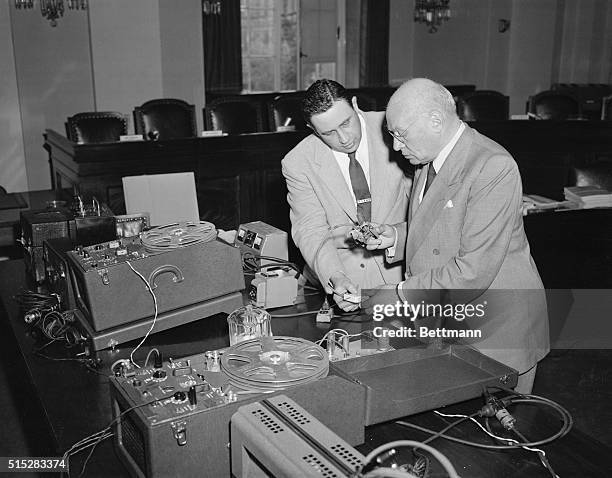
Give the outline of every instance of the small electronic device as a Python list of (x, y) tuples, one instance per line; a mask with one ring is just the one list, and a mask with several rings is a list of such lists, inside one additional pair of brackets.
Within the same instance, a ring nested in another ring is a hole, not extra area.
[(325, 298), (323, 303), (316, 316), (316, 323), (331, 323), (333, 316), (333, 311), (329, 304), (328, 300), (329, 299)]
[(23, 211), (20, 215), (21, 231), (22, 236), (21, 241), (23, 247), (24, 259), (26, 270), (32, 279), (37, 283), (41, 283), (45, 278), (45, 267), (43, 257), (43, 242), (48, 239), (76, 236), (76, 226), (72, 212), (68, 209), (63, 207), (38, 210)]
[(285, 478), (317, 476), (326, 477), (355, 477), (364, 463), (365, 457), (344, 440), (334, 433), (304, 408), (286, 396), (278, 396), (241, 406), (231, 419), (231, 441), (232, 475), (238, 478), (250, 478), (266, 476)]
[(354, 294), (347, 292), (343, 294), (343, 300), (355, 304), (359, 304), (360, 306), (362, 298), (360, 294)]
[(292, 305), (296, 302), (298, 283), (295, 270), (288, 267), (278, 266), (270, 266), (264, 268), (255, 274), (255, 278), (252, 280), (249, 292), (249, 298), (254, 305), (267, 309)]
[(26, 270), (36, 283), (41, 283), (45, 278), (45, 269), (43, 257), (43, 242), (48, 239), (61, 238), (69, 238), (78, 244), (86, 246), (115, 238), (115, 220), (112, 212), (106, 205), (98, 203), (94, 198), (91, 205), (85, 205), (78, 195), (70, 209), (65, 207), (50, 207), (46, 209), (25, 211), (21, 213), (20, 218), (22, 239), (21, 240), (24, 250), (24, 259)]
[[(234, 244), (239, 247), (242, 253), (250, 253), (258, 259), (263, 256), (284, 260), (288, 260), (288, 236), (286, 232), (260, 221), (253, 222), (242, 224), (238, 228)], [(275, 262), (261, 259), (258, 265), (275, 264)]]
[(365, 222), (361, 224), (354, 226), (349, 232), (350, 237), (358, 244), (365, 246), (370, 238), (375, 238), (379, 236), (372, 224), (368, 222)]

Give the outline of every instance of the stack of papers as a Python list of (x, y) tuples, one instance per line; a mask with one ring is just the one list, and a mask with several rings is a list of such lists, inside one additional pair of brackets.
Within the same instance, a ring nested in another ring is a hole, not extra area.
[(572, 186), (572, 187), (564, 187), (565, 199), (578, 203), (584, 208), (607, 207), (612, 207), (612, 191), (596, 186)]

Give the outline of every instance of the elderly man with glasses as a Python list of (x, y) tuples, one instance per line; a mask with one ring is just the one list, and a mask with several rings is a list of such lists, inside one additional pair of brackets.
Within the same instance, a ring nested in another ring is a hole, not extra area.
[(398, 300), (404, 302), (418, 302), (425, 296), (423, 291), (442, 290), (455, 306), (459, 300), (482, 305), (485, 315), (462, 325), (482, 329), (483, 337), (472, 344), (484, 353), (518, 370), (520, 374), (517, 390), (528, 393), (532, 387), (537, 362), (545, 356), (549, 349), (547, 306), (542, 283), (531, 253), (523, 227), (521, 178), (515, 161), (503, 147), (469, 127), (457, 117), (453, 96), (442, 86), (427, 79), (413, 79), (402, 85), (391, 98), (386, 111), (387, 127), (393, 138), (393, 147), (418, 168), (414, 180), (407, 222), (377, 226), (379, 236), (369, 240), (368, 249), (386, 249), (388, 262), (403, 261), (406, 266), (405, 279), (397, 284), (393, 295), (381, 291), (370, 298), (373, 304)]

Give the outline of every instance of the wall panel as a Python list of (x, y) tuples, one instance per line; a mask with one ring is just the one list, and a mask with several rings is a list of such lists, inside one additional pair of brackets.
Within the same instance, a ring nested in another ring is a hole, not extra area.
[(33, 190), (49, 188), (51, 184), (47, 152), (42, 148), (44, 128), (51, 128), (64, 132), (64, 123), (67, 117), (80, 111), (91, 111), (94, 105), (89, 44), (87, 12), (66, 9), (63, 17), (58, 19), (56, 28), (41, 16), (40, 7), (29, 10), (15, 10), (14, 3), (10, 2), (18, 96), (21, 113), (28, 184), (28, 189)]
[(0, 2), (0, 63), (2, 67), (0, 71), (0, 122), (0, 185), (10, 192), (27, 190), (27, 180), (20, 109), (19, 104), (17, 80), (16, 74), (9, 6), (9, 2)]

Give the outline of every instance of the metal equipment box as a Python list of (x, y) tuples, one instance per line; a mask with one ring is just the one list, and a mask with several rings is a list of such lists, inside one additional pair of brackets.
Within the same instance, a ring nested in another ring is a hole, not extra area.
[[(327, 427), (351, 445), (364, 443), (365, 389), (355, 381), (335, 375), (330, 368), (330, 374), (320, 379), (269, 393), (247, 391), (236, 394), (235, 401), (225, 402), (224, 386), (214, 375), (201, 371), (205, 353), (167, 363), (160, 369), (138, 369), (132, 376), (111, 378), (111, 395), (113, 416), (116, 420), (114, 441), (117, 453), (133, 477), (164, 478), (169, 476), (218, 478), (230, 476), (230, 418), (243, 405), (283, 394), (305, 408)], [(186, 389), (194, 387), (194, 393)]]
[(516, 385), (518, 376), (515, 370), (488, 357), (471, 347), (454, 345), (444, 347), (412, 348), (400, 349), (378, 354), (334, 362), (330, 367), (336, 369), (339, 374), (352, 379), (366, 387), (366, 408), (365, 425), (372, 425), (474, 398), (482, 395), (483, 387), (497, 385), (512, 388)]

